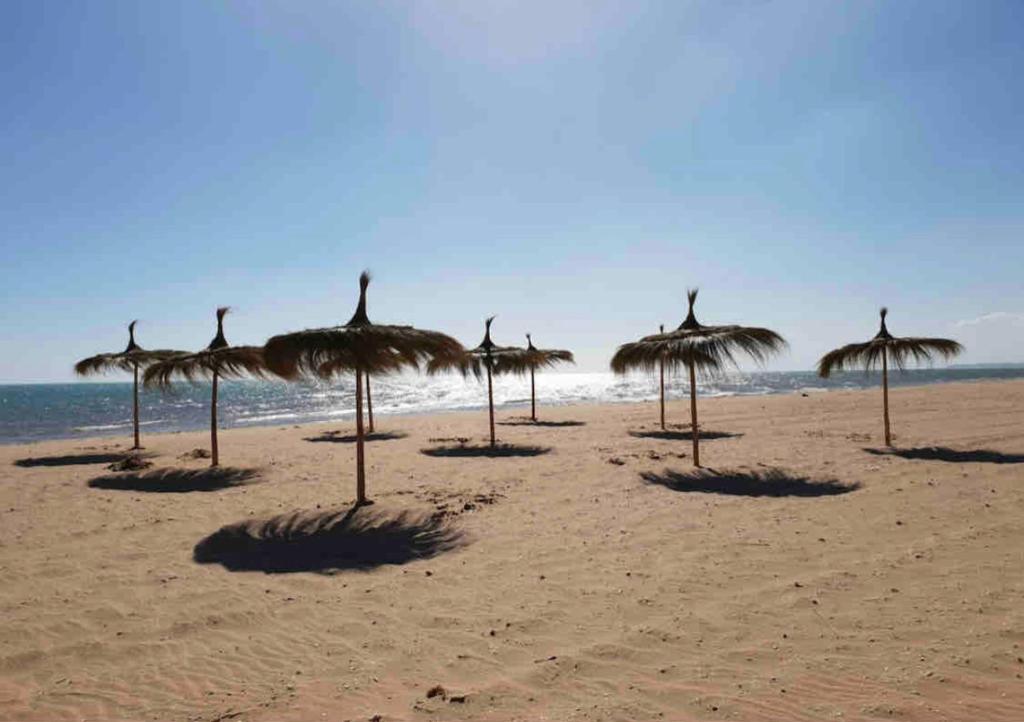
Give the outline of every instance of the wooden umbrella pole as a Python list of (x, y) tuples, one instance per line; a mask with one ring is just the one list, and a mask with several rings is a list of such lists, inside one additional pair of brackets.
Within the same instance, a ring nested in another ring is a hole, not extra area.
[(662, 430), (665, 430), (666, 426), (665, 419), (665, 387), (664, 364), (664, 359), (659, 360), (660, 380), (660, 425)]
[(371, 394), (370, 387), (370, 374), (367, 372), (365, 381), (366, 391), (368, 427), (368, 433), (374, 433), (374, 425)]
[(217, 413), (218, 391), (218, 373), (214, 371), (212, 377), (211, 408), (211, 466), (215, 467), (219, 465), (219, 456), (217, 432)]
[(133, 449), (141, 449), (139, 426), (139, 392), (138, 388), (139, 384), (139, 367), (136, 360), (133, 364), (134, 377), (133, 400), (133, 426), (134, 442)]
[(695, 366), (692, 362), (688, 364), (689, 369), (690, 387), (691, 415), (692, 440), (693, 452), (693, 464), (698, 467), (700, 466), (699, 451), (699, 436), (697, 416), (696, 392)]
[(883, 347), (882, 365), (883, 373), (883, 406), (884, 426), (885, 442), (886, 446), (892, 446), (889, 414), (888, 381), (887, 347)]
[(357, 492), (356, 505), (366, 504), (364, 461), (364, 448), (363, 403), (363, 373), (361, 367), (356, 367), (356, 424), (357, 444), (356, 453), (357, 475)]
[(496, 445), (495, 435), (494, 408), (493, 401), (492, 373), (490, 364), (488, 359), (487, 368), (488, 394), (489, 410), (490, 444), (492, 448)]
[(537, 419), (536, 416), (535, 389), (535, 372), (532, 366), (530, 370), (531, 388), (531, 418), (535, 423)]

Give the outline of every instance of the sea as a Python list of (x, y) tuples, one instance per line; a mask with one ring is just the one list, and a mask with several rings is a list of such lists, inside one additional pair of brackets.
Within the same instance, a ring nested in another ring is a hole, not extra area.
[[(9, 444), (42, 440), (131, 435), (131, 382), (0, 385), (0, 443)], [(279, 426), (328, 421), (349, 422), (354, 418), (355, 395), (353, 379), (341, 379), (335, 382), (221, 381), (219, 393), (218, 414), (220, 427)], [(428, 377), (404, 375), (372, 378), (371, 387), (375, 416), (459, 411), (485, 408), (487, 403), (486, 384), (456, 376)], [(643, 375), (617, 376), (610, 373), (544, 373), (536, 376), (538, 405), (553, 406), (581, 403), (625, 403), (657, 400), (658, 379)], [(697, 383), (700, 397), (826, 392), (837, 389), (861, 389), (880, 385), (878, 373), (846, 372), (824, 380), (811, 371), (736, 373)], [(208, 429), (210, 392), (209, 384), (179, 384), (172, 393), (140, 390), (140, 418), (143, 433)], [(890, 373), (890, 385), (898, 386), (1024, 378), (1024, 367), (995, 367), (924, 369)], [(494, 380), (495, 405), (503, 409), (529, 409), (529, 378), (501, 377)], [(680, 375), (665, 379), (669, 398), (681, 398), (689, 393), (688, 381)]]

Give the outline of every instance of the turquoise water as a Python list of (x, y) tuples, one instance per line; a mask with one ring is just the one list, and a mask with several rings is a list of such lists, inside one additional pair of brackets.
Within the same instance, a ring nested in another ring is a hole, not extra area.
[[(0, 443), (18, 443), (38, 440), (98, 436), (129, 436), (131, 432), (131, 383), (82, 383), (62, 384), (0, 385)], [(256, 425), (282, 425), (353, 418), (354, 386), (350, 379), (331, 384), (291, 384), (275, 381), (222, 382), (219, 398), (219, 417), (222, 428)], [(398, 377), (373, 379), (372, 389), (375, 414), (438, 412), (480, 408), (486, 405), (485, 385), (455, 377)], [(546, 405), (576, 403), (631, 402), (656, 399), (657, 380), (642, 375), (617, 377), (609, 373), (563, 373), (537, 375), (538, 402)], [(697, 384), (703, 396), (748, 395), (863, 388), (879, 385), (879, 375), (853, 371), (825, 380), (810, 372), (758, 372), (733, 375)], [(209, 425), (209, 385), (183, 385), (173, 394), (141, 392), (142, 433), (204, 429)], [(913, 370), (889, 376), (893, 386), (965, 381), (1024, 378), (1024, 368), (958, 368)], [(529, 402), (529, 380), (501, 377), (495, 381), (495, 402), (504, 407), (522, 407)], [(684, 378), (668, 378), (669, 394), (675, 398), (689, 392)]]

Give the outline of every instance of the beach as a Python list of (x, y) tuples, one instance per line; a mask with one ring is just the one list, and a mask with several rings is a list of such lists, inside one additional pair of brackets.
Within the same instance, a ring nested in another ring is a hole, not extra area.
[[(374, 504), (345, 517), (355, 493), (351, 421), (221, 431), (221, 474), (204, 473), (210, 462), (189, 452), (210, 446), (207, 432), (144, 435), (150, 469), (117, 472), (105, 468), (130, 446), (130, 438), (79, 439), (0, 446), (0, 720), (716, 720), (1024, 720), (1024, 422), (1024, 380), (896, 388), (889, 393), (897, 454), (883, 452), (880, 390), (700, 399), (702, 472), (694, 473), (686, 428), (659, 433), (657, 403), (539, 407), (541, 426), (523, 422), (523, 409), (498, 410), (500, 455), (480, 455), (487, 438), (487, 411), (376, 417), (378, 435), (367, 443), (367, 487)], [(669, 424), (688, 421), (688, 400), (670, 400)], [(333, 543), (350, 545), (350, 554), (331, 557)], [(341, 523), (348, 533), (316, 534)]]

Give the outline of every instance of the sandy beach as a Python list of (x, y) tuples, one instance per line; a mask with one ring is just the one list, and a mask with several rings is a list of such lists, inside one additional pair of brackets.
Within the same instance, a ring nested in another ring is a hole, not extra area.
[[(379, 436), (368, 445), (368, 493), (377, 503), (346, 516), (354, 492), (352, 428), (336, 424), (225, 430), (220, 437), (223, 471), (212, 475), (189, 451), (209, 447), (206, 432), (144, 436), (152, 468), (117, 473), (106, 468), (128, 445), (128, 439), (75, 440), (0, 447), (0, 719), (7, 720), (783, 720), (1024, 720), (1024, 416), (1024, 381), (897, 388), (891, 398), (897, 453), (881, 453), (880, 393), (867, 391), (700, 400), (704, 470), (694, 475), (686, 432), (658, 434), (656, 404), (541, 407), (542, 425), (522, 424), (520, 410), (498, 412), (502, 456), (480, 455), (487, 433), (486, 412), (377, 418)], [(670, 402), (669, 422), (686, 421), (686, 401)]]

